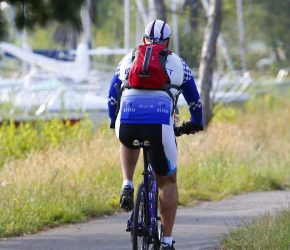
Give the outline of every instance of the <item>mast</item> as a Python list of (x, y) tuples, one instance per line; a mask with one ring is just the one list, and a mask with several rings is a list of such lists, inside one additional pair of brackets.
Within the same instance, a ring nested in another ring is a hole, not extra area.
[(148, 17), (149, 21), (153, 20), (157, 18), (157, 15), (154, 0), (148, 0)]
[(80, 12), (82, 24), (83, 29), (83, 33), (81, 37), (81, 41), (87, 44), (88, 48), (92, 49), (92, 32), (91, 25), (92, 27), (90, 13), (91, 4), (91, 0), (86, 0), (83, 5)]
[(242, 0), (236, 0), (237, 14), (237, 20), (239, 33), (240, 47), (240, 51), (242, 70), (243, 72), (247, 71), (246, 52), (245, 36), (244, 29), (243, 10), (243, 5)]
[(130, 47), (130, 0), (124, 0), (124, 48), (127, 49)]
[(173, 44), (174, 50), (178, 55), (179, 53), (179, 47), (178, 26), (177, 9), (177, 4), (176, 0), (171, 0), (172, 18), (172, 19), (173, 37)]
[(137, 8), (137, 11), (139, 15), (140, 15), (142, 19), (143, 25), (146, 25), (148, 22), (148, 15), (146, 13), (143, 0), (135, 0)]

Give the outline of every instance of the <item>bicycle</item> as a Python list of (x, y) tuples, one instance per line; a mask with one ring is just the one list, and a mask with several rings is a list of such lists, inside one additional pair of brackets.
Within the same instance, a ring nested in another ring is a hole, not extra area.
[[(150, 245), (152, 246), (151, 250), (158, 250), (160, 247), (162, 235), (162, 227), (159, 215), (158, 214), (158, 189), (157, 185), (152, 168), (149, 163), (147, 157), (147, 151), (151, 146), (150, 141), (146, 140), (142, 141), (134, 140), (133, 145), (137, 147), (141, 147), (143, 150), (143, 156), (144, 164), (143, 175), (143, 179), (142, 183), (138, 186), (135, 204), (134, 203), (134, 208), (127, 222), (127, 226), (126, 231), (131, 233), (131, 239), (133, 247), (133, 250), (145, 250), (149, 249)], [(188, 123), (184, 123), (178, 127), (174, 127), (174, 131), (176, 136), (180, 136), (183, 134), (188, 134)]]
[(155, 180), (154, 175), (152, 168), (149, 163), (147, 157), (147, 151), (151, 146), (150, 141), (146, 140), (143, 141), (136, 140), (132, 141), (134, 146), (141, 147), (143, 150), (144, 168), (143, 173), (143, 179), (142, 183), (138, 186), (135, 204), (134, 203), (134, 208), (127, 223), (127, 227), (126, 231), (131, 232), (131, 237), (133, 248), (133, 250), (139, 250), (137, 249), (147, 250), (152, 244), (152, 250), (158, 250), (160, 246), (160, 241), (162, 234), (162, 230), (160, 221), (160, 217), (158, 215), (158, 191), (157, 184)]

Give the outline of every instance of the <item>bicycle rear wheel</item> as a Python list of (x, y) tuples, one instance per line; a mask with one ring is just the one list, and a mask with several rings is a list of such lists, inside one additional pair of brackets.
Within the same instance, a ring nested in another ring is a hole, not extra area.
[(147, 230), (148, 220), (148, 216), (147, 211), (148, 211), (146, 202), (145, 191), (143, 183), (139, 185), (134, 209), (133, 221), (132, 240), (133, 246), (133, 250), (147, 250), (149, 246)]

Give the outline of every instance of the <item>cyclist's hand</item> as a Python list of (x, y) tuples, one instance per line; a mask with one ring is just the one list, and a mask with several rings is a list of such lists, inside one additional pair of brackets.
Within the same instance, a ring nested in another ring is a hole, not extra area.
[(178, 137), (182, 135), (183, 134), (182, 131), (181, 126), (179, 127), (174, 127), (174, 132), (176, 137)]
[(194, 124), (189, 121), (187, 122), (186, 122), (182, 125), (183, 127), (183, 132), (186, 134), (193, 134), (195, 133), (203, 130), (203, 127), (199, 125)]
[(183, 122), (183, 124), (179, 127), (175, 127), (174, 130), (176, 136), (181, 136), (183, 134), (193, 134), (195, 133), (203, 130), (203, 127), (199, 125), (194, 124), (189, 121), (187, 122)]

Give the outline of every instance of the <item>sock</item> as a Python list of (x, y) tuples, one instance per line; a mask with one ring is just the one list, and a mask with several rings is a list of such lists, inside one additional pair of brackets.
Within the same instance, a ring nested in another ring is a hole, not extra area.
[(171, 247), (172, 244), (172, 240), (173, 242), (172, 237), (162, 237), (162, 243), (169, 244)]
[(124, 180), (122, 186), (123, 189), (125, 187), (123, 186), (129, 185), (133, 190), (134, 187), (133, 182), (129, 180)]

